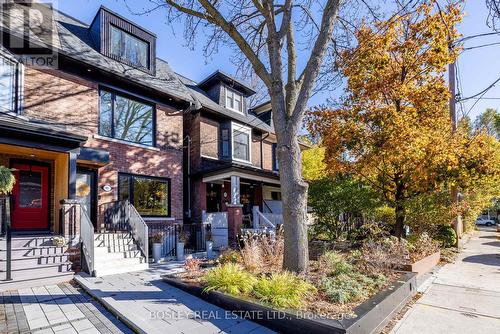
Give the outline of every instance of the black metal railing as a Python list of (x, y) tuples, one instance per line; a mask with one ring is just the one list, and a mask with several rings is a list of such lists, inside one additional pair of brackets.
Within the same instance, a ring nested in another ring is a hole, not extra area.
[(128, 201), (116, 201), (114, 202), (105, 203), (99, 206), (99, 219), (102, 219), (100, 227), (104, 227), (105, 231), (112, 232), (116, 232), (118, 231), (131, 233), (134, 240), (147, 259), (149, 255), (148, 234), (149, 236), (148, 227), (143, 219), (132, 204)]
[(176, 257), (176, 247), (177, 243), (180, 239), (182, 231), (182, 225), (173, 223), (157, 222), (147, 222), (151, 248), (154, 241), (162, 244), (161, 255), (163, 257)]
[(151, 222), (147, 222), (151, 247), (154, 240), (162, 244), (162, 257), (173, 257), (177, 256), (177, 252), (176, 246), (178, 242), (184, 242), (184, 250), (185, 254), (189, 254), (206, 251), (206, 242), (208, 234), (210, 230), (210, 224), (182, 224), (166, 222)]
[(6, 275), (4, 280), (8, 281), (12, 280), (11, 269), (12, 261), (11, 257), (12, 249), (11, 221), (10, 212), (10, 196), (0, 196), (0, 219), (1, 233), (5, 240), (5, 254), (6, 252), (5, 261), (6, 265), (5, 270)]
[(185, 254), (191, 254), (197, 252), (201, 252), (206, 251), (206, 247), (207, 235), (211, 228), (210, 224), (183, 224), (183, 230), (185, 242)]

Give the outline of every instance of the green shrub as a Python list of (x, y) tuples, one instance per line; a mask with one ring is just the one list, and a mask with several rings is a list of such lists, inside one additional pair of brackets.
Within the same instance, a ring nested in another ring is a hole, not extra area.
[(441, 246), (446, 248), (454, 246), (456, 244), (457, 238), (456, 233), (451, 225), (441, 225), (438, 230), (436, 234), (435, 239), (439, 242)]
[(256, 280), (256, 278), (251, 274), (243, 269), (243, 267), (238, 264), (230, 263), (225, 264), (210, 270), (205, 274), (204, 278), (206, 285), (204, 292), (215, 290), (233, 295), (247, 294), (251, 292)]
[(368, 297), (373, 292), (379, 289), (386, 283), (386, 276), (379, 274), (375, 276), (371, 277), (356, 272), (352, 272), (348, 274), (342, 274), (331, 277), (326, 277), (322, 280), (321, 285), (322, 290), (326, 293), (331, 302), (341, 304), (357, 301)]
[(323, 268), (322, 269), (326, 271), (327, 275), (331, 275), (333, 276), (351, 272), (353, 270), (353, 266), (345, 260), (342, 255), (334, 251), (329, 251), (322, 255), (320, 259), (320, 263)]
[(218, 258), (218, 262), (222, 265), (229, 263), (242, 263), (242, 257), (239, 251), (231, 250), (227, 250), (223, 252), (222, 252), (220, 256)]
[(257, 298), (262, 302), (278, 308), (299, 308), (302, 304), (304, 297), (315, 293), (316, 289), (314, 286), (295, 275), (288, 272), (281, 273), (274, 273), (269, 277), (261, 276), (253, 287), (253, 292), (256, 298)]
[(5, 195), (10, 194), (13, 189), (15, 182), (15, 178), (13, 174), (12, 175), (12, 170), (6, 167), (2, 166), (0, 166), (0, 195)]

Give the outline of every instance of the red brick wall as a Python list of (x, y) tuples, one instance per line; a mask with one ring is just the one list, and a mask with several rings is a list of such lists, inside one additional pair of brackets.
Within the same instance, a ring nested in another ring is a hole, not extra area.
[[(182, 114), (166, 106), (157, 106), (156, 112), (157, 126), (157, 148), (147, 148), (135, 146), (120, 142), (115, 142), (93, 137), (97, 133), (99, 100), (97, 84), (77, 77), (54, 70), (41, 71), (27, 68), (25, 72), (25, 107), (24, 114), (29, 117), (47, 120), (54, 123), (65, 125), (71, 130), (89, 136), (86, 147), (99, 148), (110, 152), (110, 163), (106, 166), (99, 169), (99, 204), (117, 199), (117, 186), (118, 172), (171, 178), (171, 216), (180, 221), (183, 217), (182, 200), (183, 192), (182, 147), (183, 131)], [(103, 184), (110, 184), (113, 188), (113, 192), (107, 193), (102, 190)]]
[(264, 140), (263, 143), (263, 164), (262, 168), (266, 170), (272, 170), (273, 166), (273, 161), (272, 146), (272, 142)]
[(219, 155), (219, 123), (215, 121), (202, 117), (200, 120), (200, 136), (201, 154), (206, 156), (218, 159)]

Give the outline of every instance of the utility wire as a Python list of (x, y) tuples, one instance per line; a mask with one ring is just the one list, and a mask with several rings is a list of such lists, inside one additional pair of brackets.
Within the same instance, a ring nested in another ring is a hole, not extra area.
[(466, 100), (473, 99), (479, 96), (481, 99), (486, 92), (492, 88), (499, 82), (500, 82), (500, 78), (498, 78), (491, 84), (486, 88), (478, 93), (473, 95), (469, 97), (459, 99), (461, 100), (459, 101), (464, 101)]

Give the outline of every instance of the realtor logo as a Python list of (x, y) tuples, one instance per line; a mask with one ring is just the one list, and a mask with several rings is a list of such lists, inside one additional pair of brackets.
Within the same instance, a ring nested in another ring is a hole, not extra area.
[(53, 68), (57, 67), (57, 54), (54, 49), (56, 41), (56, 34), (53, 2), (39, 2), (35, 0), (0, 0), (0, 27), (1, 31), (0, 40), (3, 48), (8, 50), (12, 55), (25, 65), (46, 68)]

